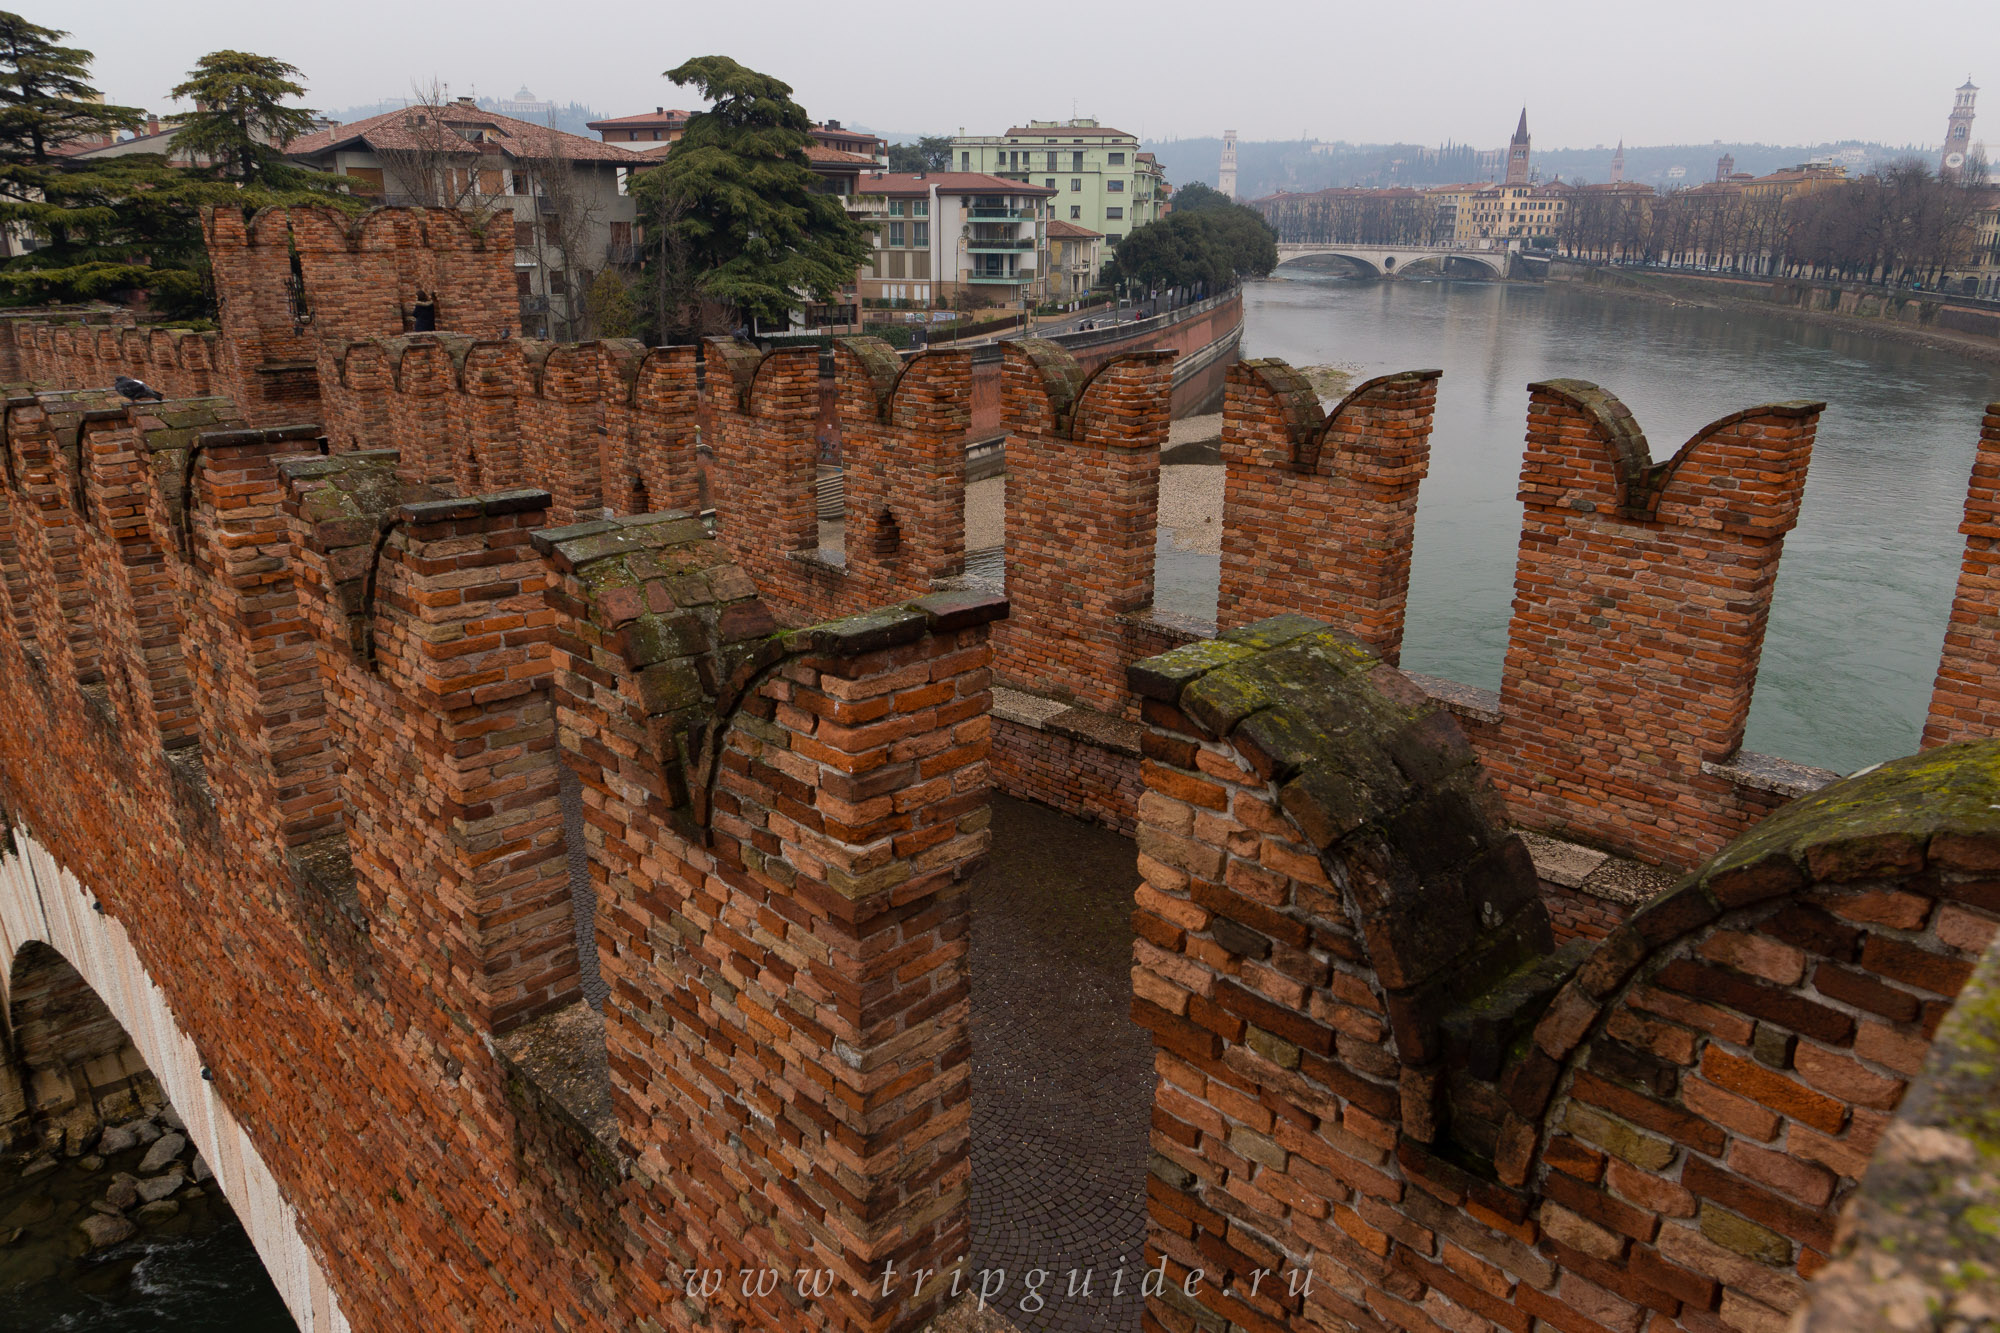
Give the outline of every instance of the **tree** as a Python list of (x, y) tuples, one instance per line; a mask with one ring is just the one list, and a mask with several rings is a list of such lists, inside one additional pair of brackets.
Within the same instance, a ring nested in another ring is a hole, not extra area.
[(585, 298), (588, 320), (596, 336), (606, 338), (636, 337), (641, 332), (641, 312), (633, 297), (630, 284), (615, 269), (607, 267), (596, 276)]
[(145, 122), (142, 110), (102, 104), (98, 91), (87, 82), (91, 52), (56, 44), (68, 33), (34, 25), (15, 13), (0, 12), (0, 162), (49, 164), (54, 146), (79, 140), (108, 137), (121, 130), (136, 129)]
[(1230, 285), (1240, 276), (1265, 276), (1277, 265), (1276, 236), (1259, 212), (1241, 205), (1231, 204), (1224, 208), (1199, 208), (1192, 212), (1176, 211), (1160, 221), (1137, 228), (1119, 244), (1106, 271), (1106, 280), (1114, 285), (1147, 288), (1204, 286), (1212, 293)]
[(1234, 206), (1234, 201), (1226, 195), (1198, 180), (1178, 188), (1173, 195), (1173, 210), (1178, 213), (1219, 209)]
[(728, 305), (743, 319), (782, 320), (808, 300), (827, 300), (851, 282), (871, 251), (868, 228), (848, 216), (836, 196), (821, 191), (804, 152), (811, 139), (806, 111), (790, 99), (790, 86), (719, 55), (692, 59), (665, 74), (674, 84), (695, 86), (712, 107), (691, 117), (682, 138), (662, 164), (639, 175), (631, 188), (648, 218), (673, 216), (665, 227), (647, 226), (649, 263), (668, 263), (672, 232), (694, 274), (696, 294)]
[(912, 173), (946, 171), (950, 169), (952, 148), (950, 138), (943, 136), (921, 136), (915, 144), (894, 144), (888, 148), (889, 166), (891, 171)]
[(91, 53), (55, 44), (64, 34), (29, 24), (15, 15), (0, 13), (0, 224), (26, 231), (40, 243), (29, 253), (8, 258), (0, 269), (0, 301), (18, 303), (91, 299), (144, 291), (158, 311), (179, 317), (197, 317), (212, 311), (199, 213), (204, 206), (253, 208), (313, 200), (352, 205), (345, 194), (329, 194), (335, 179), (280, 165), (272, 176), (283, 188), (262, 181), (226, 178), (216, 167), (179, 167), (160, 153), (81, 158), (52, 151), (60, 145), (138, 127), (144, 118), (136, 109), (101, 106), (86, 78)]
[(219, 177), (247, 184), (281, 187), (295, 183), (301, 171), (284, 160), (283, 149), (292, 140), (312, 132), (314, 111), (285, 104), (285, 99), (302, 96), (306, 89), (291, 77), (300, 73), (296, 67), (274, 58), (229, 49), (206, 54), (171, 93), (176, 100), (193, 98), (197, 109), (183, 120), (173, 139), (174, 151), (209, 160)]

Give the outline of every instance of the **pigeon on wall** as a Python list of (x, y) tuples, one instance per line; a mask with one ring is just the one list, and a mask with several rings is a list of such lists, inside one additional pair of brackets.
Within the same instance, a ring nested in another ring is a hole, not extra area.
[(113, 388), (120, 395), (130, 401), (163, 401), (163, 395), (140, 380), (128, 376), (120, 375), (113, 380)]

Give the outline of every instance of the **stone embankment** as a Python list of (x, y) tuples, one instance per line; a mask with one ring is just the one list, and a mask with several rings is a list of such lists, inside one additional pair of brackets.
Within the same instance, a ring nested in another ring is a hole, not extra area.
[(1894, 291), (1851, 284), (1650, 270), (1552, 260), (1544, 281), (1582, 286), (1635, 299), (1712, 308), (1777, 308), (1806, 322), (1906, 344), (1951, 351), (1983, 361), (2000, 363), (2000, 311), (1987, 303), (1961, 302), (1934, 292)]

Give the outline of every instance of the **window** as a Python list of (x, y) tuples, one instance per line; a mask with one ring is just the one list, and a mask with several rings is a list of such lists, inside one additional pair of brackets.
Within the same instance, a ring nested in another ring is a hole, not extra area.
[(1122, 234), (1108, 233), (1104, 238), (1106, 245), (1114, 248), (1122, 238)]
[(1116, 206), (1111, 206), (1106, 209), (1105, 215), (1107, 219), (1122, 219), (1124, 215), (1124, 211), (1122, 207)]
[(891, 217), (901, 217), (904, 213), (904, 205), (902, 201), (898, 200), (890, 200), (887, 206), (887, 214)]
[(1108, 165), (1115, 166), (1121, 166), (1125, 164), (1125, 154), (1121, 152), (1113, 152), (1108, 154), (1107, 159)]
[(1070, 183), (1070, 189), (1073, 191), (1081, 191), (1082, 187), (1082, 183), (1081, 179), (1072, 179)]
[(1019, 151), (1009, 151), (1009, 169), (1017, 171), (1020, 169), (1020, 159), (1021, 155)]
[(549, 288), (552, 293), (558, 295), (566, 295), (568, 290), (568, 275), (566, 270), (554, 270), (549, 273)]
[(534, 245), (533, 223), (529, 222), (515, 222), (514, 227), (514, 242), (516, 247), (520, 249), (532, 249)]
[(533, 275), (531, 269), (516, 269), (517, 292), (518, 296), (529, 296), (533, 294)]
[(911, 216), (919, 218), (928, 217), (928, 199), (920, 199), (911, 202)]
[(889, 246), (893, 248), (905, 246), (905, 223), (898, 221), (891, 221), (889, 225)]
[(1053, 178), (1049, 178), (1045, 180), (1045, 187), (1051, 189), (1056, 189), (1056, 183)]
[(1069, 215), (1071, 219), (1080, 219), (1082, 214), (1082, 207), (1077, 205), (1071, 205)]
[(615, 249), (629, 249), (633, 243), (633, 224), (629, 222), (613, 222), (609, 224), (611, 246)]
[(616, 169), (616, 193), (620, 196), (629, 196), (629, 184), (630, 168), (620, 167)]
[(1082, 172), (1084, 169), (1084, 160), (1085, 154), (1081, 151), (1075, 151), (1071, 153), (1072, 159), (1071, 171), (1075, 172)]
[(1052, 171), (1058, 170), (1058, 160), (1059, 154), (1055, 151), (1050, 151), (1046, 153), (1047, 170)]
[(961, 171), (971, 172), (970, 151), (965, 151), (961, 153)]
[(912, 245), (919, 248), (928, 248), (930, 241), (928, 222), (914, 222), (912, 226)]
[(1106, 188), (1108, 192), (1123, 192), (1125, 187), (1125, 182), (1121, 179), (1111, 179), (1106, 182)]

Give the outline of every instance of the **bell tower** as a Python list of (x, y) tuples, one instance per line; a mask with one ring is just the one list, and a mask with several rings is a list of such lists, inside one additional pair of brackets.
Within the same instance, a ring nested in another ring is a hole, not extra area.
[(1615, 151), (1610, 170), (1610, 182), (1615, 183), (1622, 183), (1624, 179), (1625, 166), (1622, 137)]
[(1524, 106), (1521, 113), (1518, 126), (1510, 142), (1505, 183), (1511, 185), (1524, 185), (1529, 183), (1529, 154), (1530, 138), (1527, 126)]
[(1237, 143), (1235, 130), (1226, 130), (1222, 145), (1219, 175), (1219, 191), (1227, 198), (1234, 200), (1237, 188)]
[(1978, 90), (1968, 77), (1968, 81), (1957, 90), (1954, 104), (1948, 123), (1947, 133), (1940, 160), (1940, 175), (1956, 175), (1963, 169), (1971, 151), (1971, 129), (1974, 118), (1974, 104)]

